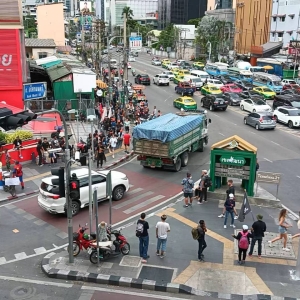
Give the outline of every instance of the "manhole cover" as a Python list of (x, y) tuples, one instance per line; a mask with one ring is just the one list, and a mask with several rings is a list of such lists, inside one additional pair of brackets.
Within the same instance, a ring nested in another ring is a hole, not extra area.
[(159, 267), (143, 266), (140, 273), (138, 278), (143, 279), (152, 280), (161, 283), (168, 283), (172, 281), (172, 280), (174, 269), (161, 268)]
[(136, 256), (124, 256), (120, 263), (120, 266), (138, 267), (139, 267), (141, 262), (141, 258)]

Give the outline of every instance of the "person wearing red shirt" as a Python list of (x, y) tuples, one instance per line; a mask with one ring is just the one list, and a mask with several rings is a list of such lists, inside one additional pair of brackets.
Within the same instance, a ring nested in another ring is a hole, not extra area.
[(19, 162), (20, 161), (16, 161), (15, 164), (13, 171), (13, 177), (17, 177), (19, 178), (22, 189), (24, 189), (23, 173), (22, 166)]
[(128, 152), (128, 148), (130, 145), (130, 141), (131, 137), (128, 131), (125, 131), (127, 132), (123, 135), (123, 139), (125, 148), (125, 153), (129, 154), (128, 153), (130, 152)]

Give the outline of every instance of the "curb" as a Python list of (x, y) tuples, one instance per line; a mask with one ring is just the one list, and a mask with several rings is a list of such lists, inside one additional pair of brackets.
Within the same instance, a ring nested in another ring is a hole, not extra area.
[(25, 196), (31, 195), (36, 193), (40, 191), (38, 190), (39, 189), (35, 190), (25, 193), (26, 192), (17, 194), (14, 196), (8, 196), (4, 198), (1, 198), (0, 201), (1, 202), (5, 201), (12, 200)]
[(111, 168), (122, 162), (126, 161), (126, 160), (134, 155), (134, 151), (132, 151), (128, 154), (127, 154), (121, 158), (108, 165), (103, 168), (104, 169), (106, 170)]
[(261, 294), (250, 295), (228, 294), (216, 292), (209, 292), (198, 290), (184, 284), (168, 283), (163, 284), (152, 280), (140, 279), (110, 275), (75, 271), (71, 270), (59, 269), (51, 268), (49, 264), (52, 256), (57, 253), (51, 252), (42, 259), (41, 266), (42, 271), (50, 278), (60, 279), (64, 280), (81, 281), (107, 285), (148, 290), (155, 291), (189, 295), (204, 296), (211, 297), (217, 299), (247, 300), (297, 300), (297, 298), (283, 297)]

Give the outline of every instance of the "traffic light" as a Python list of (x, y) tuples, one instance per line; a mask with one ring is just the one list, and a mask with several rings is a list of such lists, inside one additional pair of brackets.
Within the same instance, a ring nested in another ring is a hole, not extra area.
[(0, 125), (5, 131), (18, 128), (19, 127), (23, 127), (21, 126), (25, 125), (32, 120), (37, 118), (37, 115), (33, 113), (27, 112), (29, 111), (24, 111), (17, 113), (14, 114), (13, 111), (7, 108), (0, 108)]
[(75, 200), (79, 200), (80, 198), (80, 184), (79, 180), (76, 175), (77, 174), (73, 173), (71, 179), (70, 177), (69, 188), (69, 192), (70, 190), (69, 196), (71, 201)]
[(52, 184), (56, 186), (58, 186), (59, 190), (59, 196), (61, 197), (65, 197), (65, 178), (64, 169), (63, 167), (59, 167), (61, 168), (51, 169), (51, 173), (53, 176), (57, 176), (59, 178), (56, 178), (52, 179)]

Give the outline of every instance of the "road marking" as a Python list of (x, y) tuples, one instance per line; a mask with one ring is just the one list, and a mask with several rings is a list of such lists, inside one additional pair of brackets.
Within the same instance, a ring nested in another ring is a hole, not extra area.
[(266, 158), (263, 158), (267, 161), (272, 163), (274, 162)]
[(158, 195), (154, 197), (142, 202), (143, 203), (140, 203), (124, 211), (123, 212), (123, 213), (128, 214), (132, 213), (133, 212), (150, 204), (156, 202), (156, 201), (164, 198), (166, 197), (162, 195)]
[(144, 193), (132, 198), (121, 203), (115, 206), (113, 206), (113, 209), (119, 209), (124, 207), (135, 202), (135, 201), (139, 200), (143, 198), (151, 195), (155, 193), (153, 192), (149, 191), (145, 193)]
[(69, 284), (61, 283), (57, 281), (54, 282), (48, 281), (35, 280), (27, 279), (19, 277), (12, 277), (4, 276), (0, 276), (0, 280), (10, 281), (21, 282), (36, 284), (46, 285), (53, 286), (63, 287), (70, 288), (74, 285), (73, 284)]
[(279, 146), (281, 145), (273, 141), (270, 141), (274, 144)]
[(34, 252), (37, 254), (42, 254), (46, 252), (47, 251), (44, 247), (41, 247), (34, 249)]
[(224, 134), (220, 133), (219, 132), (220, 135), (225, 136)]
[(295, 176), (299, 178), (300, 178), (300, 176)]
[(220, 118), (220, 116), (214, 113), (212, 113), (213, 115), (219, 118)]

